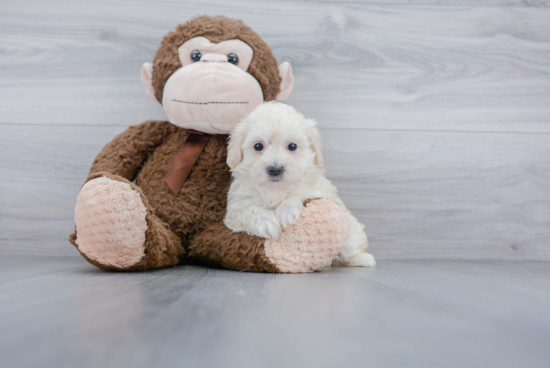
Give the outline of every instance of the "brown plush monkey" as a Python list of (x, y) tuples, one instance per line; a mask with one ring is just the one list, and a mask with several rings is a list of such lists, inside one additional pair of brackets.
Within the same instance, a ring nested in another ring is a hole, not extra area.
[(350, 229), (344, 211), (332, 202), (322, 199), (307, 203), (298, 221), (284, 230), (277, 240), (268, 240), (243, 233), (234, 233), (223, 225), (230, 177), (227, 163), (227, 135), (236, 123), (263, 101), (286, 98), (292, 90), (293, 78), (290, 64), (284, 62), (279, 67), (270, 49), (260, 37), (242, 22), (220, 16), (214, 17), (201, 16), (187, 22), (165, 36), (152, 64), (143, 64), (142, 78), (147, 94), (162, 103), (169, 121), (150, 121), (131, 127), (108, 143), (95, 160), (78, 197), (75, 212), (76, 229), (69, 239), (89, 262), (104, 270), (144, 270), (186, 263), (199, 263), (232, 269), (266, 272), (307, 272), (324, 268), (341, 251)]

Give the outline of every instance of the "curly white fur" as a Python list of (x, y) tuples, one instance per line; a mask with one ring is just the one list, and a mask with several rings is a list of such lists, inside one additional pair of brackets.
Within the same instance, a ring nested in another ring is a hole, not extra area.
[[(227, 163), (232, 170), (233, 180), (229, 191), (227, 213), (224, 221), (227, 227), (236, 232), (244, 231), (261, 237), (274, 239), (279, 236), (283, 228), (295, 222), (300, 216), (305, 199), (326, 198), (331, 200), (345, 208), (344, 204), (337, 195), (337, 189), (324, 176), (321, 140), (315, 121), (306, 118), (290, 106), (276, 102), (268, 102), (260, 105), (246, 118), (236, 126), (230, 138)], [(360, 266), (375, 266), (376, 263), (373, 256), (365, 252), (368, 245), (363, 225), (346, 209), (351, 226), (349, 238), (343, 250), (333, 261), (333, 265)], [(277, 169), (283, 173), (277, 175)]]

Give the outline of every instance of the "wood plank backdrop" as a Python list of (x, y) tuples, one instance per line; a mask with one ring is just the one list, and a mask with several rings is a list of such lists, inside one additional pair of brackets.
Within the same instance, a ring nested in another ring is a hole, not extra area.
[(66, 239), (73, 227), (73, 209), (78, 191), (97, 152), (128, 125), (165, 117), (159, 104), (145, 96), (139, 77), (141, 63), (151, 60), (163, 35), (185, 20), (200, 14), (222, 14), (244, 20), (270, 44), (279, 62), (290, 61), (296, 76), (295, 90), (288, 102), (306, 115), (318, 119), (324, 139), (327, 174), (338, 187), (345, 202), (366, 226), (373, 254), (380, 259), (550, 259), (550, 8), (550, 1), (493, 0), (489, 1), (392, 1), (384, 3), (321, 1), (145, 1), (104, 1), (2, 0), (0, 16), (0, 250), (9, 254), (78, 255)]

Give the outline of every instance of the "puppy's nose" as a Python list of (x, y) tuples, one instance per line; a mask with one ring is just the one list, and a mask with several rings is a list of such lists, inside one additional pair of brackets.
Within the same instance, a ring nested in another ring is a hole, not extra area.
[(280, 166), (276, 166), (272, 165), (274, 166), (270, 166), (267, 168), (267, 172), (270, 176), (275, 177), (282, 175), (284, 171), (284, 167)]

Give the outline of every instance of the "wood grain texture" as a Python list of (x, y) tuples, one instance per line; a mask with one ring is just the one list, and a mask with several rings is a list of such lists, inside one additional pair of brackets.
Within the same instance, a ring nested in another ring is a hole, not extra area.
[(65, 239), (72, 229), (74, 201), (94, 157), (110, 139), (129, 125), (166, 117), (158, 103), (146, 97), (138, 77), (142, 62), (150, 61), (164, 33), (197, 14), (222, 14), (243, 19), (268, 42), (280, 62), (291, 61), (297, 82), (289, 102), (306, 115), (317, 119), (323, 129), (328, 176), (333, 179), (346, 203), (367, 226), (372, 252), (381, 259), (417, 258), (500, 259), (550, 259), (549, 149), (550, 133), (550, 14), (547, 1), (495, 0), (414, 0), (377, 4), (373, 2), (251, 1), (107, 1), (3, 0), (0, 21), (0, 249), (10, 254), (77, 255)]
[(547, 340), (550, 324), (547, 307), (550, 301), (550, 263), (535, 262), (385, 261), (377, 269), (331, 268), (313, 274), (293, 275), (243, 273), (188, 266), (143, 273), (106, 273), (93, 267), (80, 258), (0, 257), (0, 354), (4, 367), (217, 367), (384, 367), (547, 368), (550, 357)]
[[(550, 199), (550, 148), (547, 135), (491, 133), (396, 131), (322, 129), (327, 176), (333, 180), (346, 204), (366, 226), (373, 254), (382, 259), (419, 258), (456, 259), (550, 259)], [(73, 219), (75, 199), (96, 154), (112, 137), (122, 131), (123, 127), (84, 126), (0, 125), (0, 157), (4, 158), (0, 163), (0, 237), (6, 252), (21, 254), (78, 254), (66, 240), (74, 225)]]
[[(386, 0), (382, 1), (378, 0), (348, 0), (345, 2), (359, 3), (393, 5), (428, 5), (451, 6), (471, 6), (494, 7), (532, 7), (539, 8), (550, 7), (550, 0)], [(339, 0), (309, 0), (309, 2), (329, 2), (333, 3)]]
[(125, 125), (164, 116), (160, 106), (146, 97), (139, 81), (141, 63), (151, 60), (162, 36), (176, 25), (197, 14), (222, 14), (243, 19), (266, 39), (280, 61), (290, 61), (296, 71), (296, 88), (289, 102), (305, 113), (318, 119), (323, 127), (336, 127), (381, 129), (550, 132), (550, 9), (525, 7), (469, 7), (409, 5), (256, 1), (230, 2), (215, 0), (197, 3), (176, 1), (96, 2), (91, 6), (84, 2), (31, 0), (23, 1), (3, 1), (3, 20), (0, 26), (3, 51), (0, 56), (0, 123), (86, 124)]

